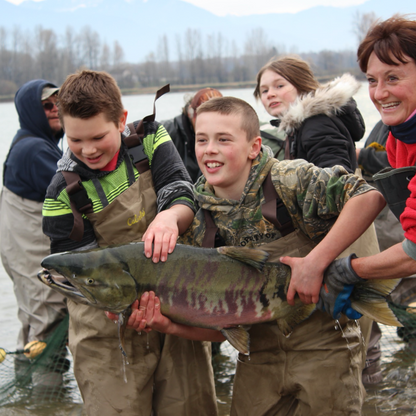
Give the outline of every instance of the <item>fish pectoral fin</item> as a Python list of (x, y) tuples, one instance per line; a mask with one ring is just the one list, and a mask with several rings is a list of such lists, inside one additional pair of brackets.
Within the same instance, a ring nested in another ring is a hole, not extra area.
[(296, 326), (305, 320), (314, 312), (316, 308), (316, 304), (305, 304), (299, 299), (295, 299), (295, 304), (296, 305), (292, 306), (285, 302), (282, 303), (281, 308), (282, 317), (277, 320), (277, 324), (279, 328), (285, 336), (288, 336), (293, 330)]
[(263, 250), (245, 247), (231, 246), (223, 246), (217, 248), (218, 253), (229, 257), (239, 261), (247, 264), (261, 271), (270, 254)]
[(250, 326), (235, 326), (237, 327), (223, 328), (221, 332), (230, 344), (241, 353), (245, 355), (249, 355), (250, 349), (249, 345), (250, 343), (250, 337), (248, 332), (247, 332)]

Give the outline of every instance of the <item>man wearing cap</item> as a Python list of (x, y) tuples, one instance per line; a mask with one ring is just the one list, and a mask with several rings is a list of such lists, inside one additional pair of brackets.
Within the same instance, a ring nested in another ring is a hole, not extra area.
[(32, 80), (23, 85), (15, 94), (15, 105), (19, 118), (20, 127), (13, 139), (3, 167), (3, 186), (0, 198), (0, 219), (1, 257), (4, 268), (13, 281), (15, 294), (18, 306), (18, 316), (22, 326), (18, 335), (17, 348), (21, 349), (30, 341), (43, 340), (50, 335), (67, 313), (63, 297), (40, 282), (37, 277), (41, 260), (50, 253), (50, 243), (42, 230), (42, 207), (47, 188), (57, 168), (57, 161), (62, 157), (62, 150), (57, 146), (64, 133), (60, 123), (56, 104), (58, 88), (53, 84), (45, 80)]
[(201, 172), (198, 166), (195, 153), (195, 134), (194, 129), (196, 117), (196, 109), (204, 102), (215, 97), (222, 97), (222, 94), (218, 90), (211, 88), (205, 88), (200, 90), (186, 102), (181, 114), (170, 120), (166, 120), (161, 122), (168, 132), (177, 149), (194, 184), (201, 174)]

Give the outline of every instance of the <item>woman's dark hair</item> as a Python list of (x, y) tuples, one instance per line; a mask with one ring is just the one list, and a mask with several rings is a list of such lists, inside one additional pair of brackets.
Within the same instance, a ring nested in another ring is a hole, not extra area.
[(409, 62), (408, 56), (416, 63), (416, 21), (408, 18), (409, 15), (401, 15), (397, 14), (384, 21), (377, 21), (369, 30), (366, 36), (359, 46), (357, 53), (358, 62), (362, 71), (366, 74), (370, 55), (374, 52), (378, 59), (382, 62), (389, 65), (398, 65), (398, 62), (405, 63)]

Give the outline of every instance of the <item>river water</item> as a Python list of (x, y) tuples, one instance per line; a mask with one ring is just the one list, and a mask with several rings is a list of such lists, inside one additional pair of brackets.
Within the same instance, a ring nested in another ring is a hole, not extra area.
[[(390, 378), (375, 390), (368, 393), (363, 414), (367, 416), (372, 416), (380, 414), (399, 415), (410, 415), (413, 411), (413, 401), (416, 391), (416, 385), (414, 372), (415, 368), (414, 362), (403, 364), (404, 360), (400, 357), (400, 353), (409, 346), (405, 345), (395, 337), (394, 329), (385, 327), (383, 331), (385, 335), (387, 350), (383, 355), (383, 363)], [(19, 327), (16, 304), (11, 281), (0, 264), (0, 347), (11, 351), (15, 350), (15, 344)], [(216, 356), (214, 363), (216, 378), (218, 401), (221, 416), (227, 415), (232, 391), (232, 382), (235, 365), (236, 353), (228, 343), (223, 343), (220, 354)], [(80, 396), (75, 396), (73, 405), (53, 403), (49, 406), (38, 407), (34, 402), (31, 406), (16, 406), (12, 408), (0, 409), (0, 416), (14, 416), (79, 415), (83, 414)], [(13, 103), (0, 103), (0, 162), (5, 159), (11, 141), (18, 127), (18, 119)], [(123, 102), (129, 113), (128, 122), (133, 121), (152, 113), (154, 94), (123, 96)], [(179, 114), (184, 103), (184, 97), (196, 91), (189, 91), (189, 93), (170, 93), (160, 98), (156, 106), (157, 110), (156, 119), (161, 120), (172, 118)], [(363, 85), (355, 97), (366, 123), (367, 130), (365, 136), (357, 147), (362, 147), (366, 137), (372, 128), (379, 119), (379, 115), (368, 97), (367, 86)], [(262, 122), (267, 122), (270, 118), (260, 103), (255, 100), (250, 89), (229, 89), (220, 91), (227, 96), (235, 96), (245, 100), (251, 104), (257, 112)], [(393, 362), (399, 363), (392, 367)], [(0, 169), (0, 179), (2, 174)]]

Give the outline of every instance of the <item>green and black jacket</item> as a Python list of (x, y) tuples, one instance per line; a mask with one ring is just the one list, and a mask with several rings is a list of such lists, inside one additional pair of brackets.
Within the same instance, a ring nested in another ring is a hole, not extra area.
[[(133, 169), (135, 181), (140, 174), (130, 161), (124, 141), (122, 142), (115, 171), (110, 172), (90, 169), (75, 157), (69, 149), (58, 163), (58, 170), (47, 190), (46, 196), (43, 207), (43, 231), (51, 240), (51, 253), (67, 251), (96, 246), (96, 240), (93, 228), (87, 217), (83, 216), (84, 226), (84, 235), (80, 242), (69, 239), (74, 223), (74, 219), (68, 195), (66, 189), (67, 184), (61, 171), (77, 172), (80, 176), (84, 187), (92, 203), (93, 212), (96, 213), (101, 211), (132, 184), (129, 174)], [(154, 186), (157, 197), (157, 208), (158, 212), (177, 204), (185, 204), (195, 211), (192, 182), (170, 137), (163, 126), (157, 122), (144, 122), (144, 129), (145, 133), (143, 140), (144, 152), (148, 158)], [(122, 136), (125, 137), (131, 134), (127, 126)], [(138, 125), (138, 121), (133, 124)]]

